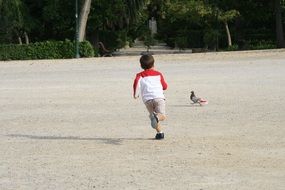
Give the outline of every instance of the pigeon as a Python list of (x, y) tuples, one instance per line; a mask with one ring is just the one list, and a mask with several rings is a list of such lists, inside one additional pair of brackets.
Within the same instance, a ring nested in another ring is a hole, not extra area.
[(201, 98), (197, 97), (196, 96), (194, 93), (194, 91), (191, 91), (191, 93), (190, 98), (193, 103), (191, 104), (196, 104), (197, 102), (200, 106), (208, 104), (208, 101)]

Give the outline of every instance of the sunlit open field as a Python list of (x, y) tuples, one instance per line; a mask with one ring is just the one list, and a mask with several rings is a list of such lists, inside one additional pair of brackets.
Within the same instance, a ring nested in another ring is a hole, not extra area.
[[(166, 99), (167, 119), (163, 124), (166, 139), (160, 141), (154, 140), (155, 132), (150, 126), (147, 112), (141, 100), (133, 100), (132, 95), (132, 84), (136, 73), (140, 71), (139, 56), (65, 60), (22, 61), (0, 62), (0, 190), (37, 189), (147, 189), (236, 190), (244, 189), (253, 190), (285, 190), (285, 50), (244, 52), (159, 55), (154, 55), (156, 68), (163, 73), (170, 88), (165, 93)], [(197, 96), (207, 99), (210, 103), (206, 106), (192, 105), (189, 99), (191, 89), (195, 91)]]

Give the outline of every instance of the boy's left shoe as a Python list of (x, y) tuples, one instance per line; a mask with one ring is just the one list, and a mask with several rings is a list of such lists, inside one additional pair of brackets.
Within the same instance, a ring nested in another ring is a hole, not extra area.
[(164, 133), (157, 133), (155, 137), (155, 139), (159, 140), (164, 139)]

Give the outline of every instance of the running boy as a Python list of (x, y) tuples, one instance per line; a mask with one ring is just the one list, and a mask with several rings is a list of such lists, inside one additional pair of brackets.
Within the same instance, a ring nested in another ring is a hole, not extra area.
[(165, 97), (162, 91), (167, 89), (167, 85), (162, 74), (154, 69), (154, 59), (152, 55), (142, 55), (140, 59), (140, 67), (145, 70), (137, 74), (133, 84), (133, 96), (136, 100), (138, 98), (140, 93), (143, 101), (150, 115), (149, 116), (151, 122), (151, 126), (157, 131), (155, 138), (158, 139), (164, 139), (164, 134), (161, 128), (160, 121), (166, 120), (165, 111)]

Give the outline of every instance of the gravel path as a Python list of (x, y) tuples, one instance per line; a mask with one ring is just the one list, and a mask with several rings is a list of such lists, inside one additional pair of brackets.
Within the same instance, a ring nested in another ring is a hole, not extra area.
[[(162, 189), (221, 190), (285, 190), (285, 182), (285, 50), (240, 52), (162, 55), (155, 55), (157, 69), (164, 73), (170, 88), (166, 91), (168, 120), (163, 123), (166, 138), (161, 141), (152, 140), (156, 132), (150, 127), (146, 109), (140, 100), (132, 100), (132, 85), (135, 74), (139, 71), (138, 56), (64, 60), (20, 61), (0, 62), (0, 190), (63, 189)], [(189, 96), (191, 90), (195, 91), (197, 95), (208, 100), (209, 104), (203, 107), (190, 105)]]

